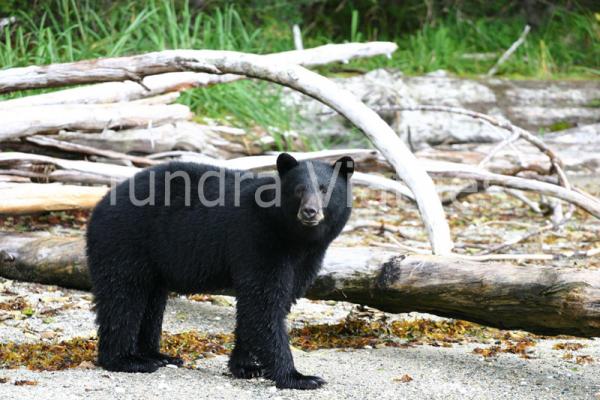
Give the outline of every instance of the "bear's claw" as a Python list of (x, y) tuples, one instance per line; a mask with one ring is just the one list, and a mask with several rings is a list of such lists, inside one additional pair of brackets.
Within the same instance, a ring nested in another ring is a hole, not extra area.
[(184, 363), (182, 359), (178, 357), (173, 357), (169, 355), (162, 353), (156, 352), (158, 353), (147, 354), (143, 354), (142, 357), (158, 362), (161, 366), (165, 366), (169, 364), (179, 366), (177, 367), (183, 366)]
[(276, 382), (276, 387), (280, 389), (289, 389), (310, 390), (319, 388), (325, 384), (327, 384), (325, 380), (317, 376), (313, 376), (303, 375), (298, 372), (294, 372), (291, 376)]
[(263, 376), (264, 372), (264, 368), (260, 365), (255, 363), (248, 363), (246, 364), (240, 364), (231, 366), (230, 370), (234, 377), (244, 379), (250, 379), (259, 377)]

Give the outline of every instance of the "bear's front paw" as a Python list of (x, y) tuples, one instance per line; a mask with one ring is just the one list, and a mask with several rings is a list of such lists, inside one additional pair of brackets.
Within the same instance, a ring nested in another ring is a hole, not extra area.
[(115, 357), (109, 360), (99, 359), (100, 366), (110, 371), (120, 372), (141, 373), (151, 373), (156, 371), (161, 365), (160, 361), (145, 358), (134, 355), (124, 356)]
[(259, 377), (263, 376), (264, 372), (264, 368), (260, 365), (256, 363), (249, 362), (247, 363), (230, 363), (229, 368), (234, 377), (244, 379), (250, 379)]
[(290, 375), (282, 379), (276, 381), (276, 387), (280, 389), (290, 389), (309, 390), (316, 389), (320, 387), (326, 383), (325, 380), (317, 376), (307, 376), (295, 371)]
[(184, 362), (181, 358), (177, 357), (173, 357), (159, 352), (153, 352), (151, 353), (142, 353), (142, 357), (153, 360), (157, 362), (162, 366), (170, 365), (175, 365), (179, 367), (183, 366)]

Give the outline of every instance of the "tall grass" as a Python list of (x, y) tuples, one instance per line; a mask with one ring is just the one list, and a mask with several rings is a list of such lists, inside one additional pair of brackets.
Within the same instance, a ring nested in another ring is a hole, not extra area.
[[(199, 11), (190, 9), (187, 1), (172, 0), (122, 1), (66, 0), (37, 1), (35, 10), (24, 9), (17, 13), (18, 23), (5, 27), (0, 33), (0, 68), (62, 62), (180, 48), (237, 50), (246, 52), (265, 53), (292, 49), (291, 22), (277, 16), (277, 8), (240, 8), (230, 5)], [(378, 30), (364, 21), (368, 18), (354, 9), (349, 11), (344, 35), (332, 37), (330, 31), (304, 20), (305, 47), (309, 47), (331, 42), (370, 40), (394, 40), (400, 47), (390, 60), (380, 57), (374, 59), (354, 61), (349, 67), (369, 69), (381, 67), (398, 68), (408, 74), (420, 74), (443, 68), (460, 75), (477, 75), (485, 72), (494, 64), (495, 59), (477, 61), (464, 56), (468, 53), (496, 53), (498, 57), (519, 35), (525, 23), (521, 17), (499, 18), (452, 16), (439, 19), (434, 23), (423, 23), (418, 29), (387, 36), (392, 31)], [(546, 24), (531, 33), (524, 44), (500, 69), (499, 75), (515, 77), (597, 77), (600, 72), (600, 22), (597, 15), (583, 12), (571, 13), (563, 10), (554, 13)], [(186, 92), (181, 101), (191, 107), (198, 115), (213, 118), (233, 117), (238, 124), (287, 129), (290, 121), (289, 111), (283, 108), (280, 101), (281, 92), (273, 85), (261, 82), (243, 81), (231, 84)], [(334, 72), (335, 68), (321, 68), (324, 73)]]
[[(408, 74), (421, 74), (444, 68), (456, 74), (470, 76), (485, 73), (492, 67), (496, 60), (520, 35), (526, 23), (522, 17), (503, 19), (482, 18), (467, 20), (455, 16), (438, 21), (435, 25), (424, 24), (420, 29), (394, 38), (400, 49), (394, 54), (391, 60), (366, 60), (356, 61), (353, 65), (367, 69), (382, 66), (398, 68)], [(563, 78), (597, 78), (600, 74), (600, 14), (583, 13), (575, 14), (562, 10), (554, 13), (545, 24), (531, 32), (524, 43), (499, 70), (499, 75), (515, 78), (527, 77), (548, 79)], [(467, 56), (476, 53), (491, 53), (489, 59), (477, 60)]]
[[(260, 53), (289, 49), (289, 42), (273, 35), (261, 35), (261, 27), (248, 25), (232, 5), (207, 13), (193, 13), (185, 1), (179, 8), (173, 0), (151, 0), (147, 2), (116, 2), (107, 10), (99, 9), (96, 1), (57, 0), (44, 3), (42, 10), (34, 17), (24, 11), (16, 15), (21, 22), (14, 27), (7, 27), (0, 34), (0, 67), (9, 67), (66, 62), (99, 57), (109, 57), (168, 49), (221, 49)], [(201, 116), (216, 118), (231, 114), (242, 125), (260, 124), (266, 127), (272, 125), (287, 128), (286, 112), (279, 103), (280, 90), (266, 83), (245, 81), (208, 89), (198, 89), (183, 96), (181, 101), (189, 106)]]
[(98, 8), (99, 2), (91, 0), (56, 0), (39, 3), (42, 10), (33, 15), (19, 10), (17, 17), (21, 23), (4, 28), (0, 49), (0, 64), (4, 67), (71, 61), (89, 58), (110, 56), (178, 48), (202, 48), (262, 52), (272, 47), (282, 47), (279, 40), (275, 43), (264, 36), (259, 38), (261, 28), (247, 25), (233, 6), (228, 6), (210, 13), (192, 13), (185, 1), (177, 8), (173, 0), (159, 0), (119, 2), (112, 2), (110, 8), (103, 10)]

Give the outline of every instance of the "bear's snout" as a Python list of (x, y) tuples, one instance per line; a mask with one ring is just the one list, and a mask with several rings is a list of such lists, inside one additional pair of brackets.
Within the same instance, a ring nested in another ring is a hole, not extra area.
[(315, 226), (319, 224), (324, 218), (322, 206), (322, 199), (316, 194), (309, 194), (304, 196), (299, 207), (297, 215), (298, 220), (305, 226)]
[(298, 218), (303, 225), (310, 226), (316, 226), (325, 218), (321, 209), (316, 209), (312, 207), (304, 207), (300, 209), (298, 214)]

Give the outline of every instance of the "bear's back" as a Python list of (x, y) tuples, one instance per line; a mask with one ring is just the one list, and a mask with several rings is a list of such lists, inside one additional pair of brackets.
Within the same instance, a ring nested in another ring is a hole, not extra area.
[[(95, 261), (108, 256), (117, 257), (126, 265), (151, 264), (164, 280), (165, 285), (174, 291), (195, 292), (199, 283), (204, 288), (220, 288), (229, 286), (227, 262), (228, 247), (232, 245), (237, 248), (250, 242), (252, 237), (266, 235), (261, 216), (256, 214), (244, 197), (240, 206), (234, 206), (233, 199), (236, 171), (201, 164), (172, 162), (143, 170), (127, 181), (121, 183), (102, 199), (92, 213), (87, 232), (88, 256)], [(222, 204), (209, 204), (221, 194), (222, 186), (228, 200)], [(251, 186), (256, 183), (254, 179), (248, 179), (241, 184), (242, 191), (252, 190)], [(203, 182), (205, 201), (198, 197), (198, 184), (208, 175)], [(152, 204), (139, 204), (153, 198)], [(165, 177), (170, 184), (165, 185)]]

